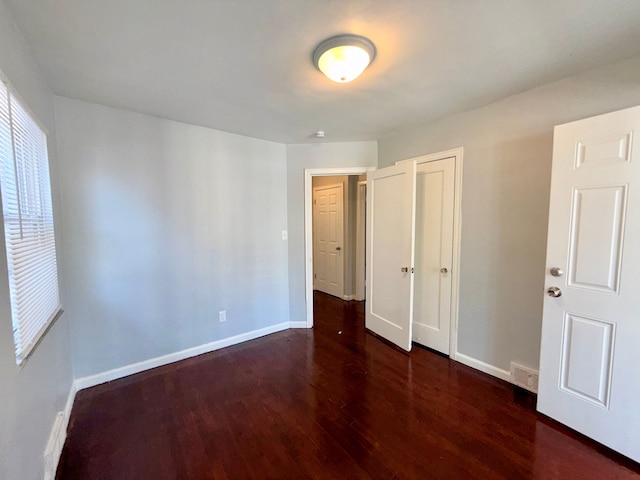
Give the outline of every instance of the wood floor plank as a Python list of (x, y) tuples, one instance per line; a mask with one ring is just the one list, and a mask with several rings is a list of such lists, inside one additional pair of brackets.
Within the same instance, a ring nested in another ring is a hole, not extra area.
[(75, 401), (66, 442), (58, 470), (57, 480), (152, 480), (323, 479), (582, 479), (640, 479), (640, 466), (535, 412), (535, 397), (501, 381), (419, 347), (406, 356), (365, 331), (362, 302), (347, 302), (316, 292), (314, 309), (315, 327), (311, 330), (290, 330), (155, 369), (79, 392)]

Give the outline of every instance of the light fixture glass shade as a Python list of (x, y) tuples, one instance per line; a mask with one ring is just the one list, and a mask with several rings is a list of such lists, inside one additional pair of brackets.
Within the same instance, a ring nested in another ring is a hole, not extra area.
[(316, 49), (313, 57), (314, 63), (319, 70), (332, 80), (336, 82), (343, 83), (349, 82), (358, 77), (368, 66), (373, 61), (376, 52), (375, 47), (372, 42), (364, 37), (353, 35), (340, 35), (342, 36), (333, 37), (322, 42)]
[(369, 64), (370, 60), (369, 54), (359, 47), (353, 46), (338, 46), (327, 51), (321, 55), (318, 61), (318, 68), (330, 79), (337, 82), (348, 82), (358, 77)]

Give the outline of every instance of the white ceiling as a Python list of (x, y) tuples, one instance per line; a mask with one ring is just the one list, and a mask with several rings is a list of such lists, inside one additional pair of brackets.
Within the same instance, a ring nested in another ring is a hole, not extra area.
[[(317, 130), (326, 130), (326, 141), (375, 140), (409, 124), (428, 121), (493, 102), (505, 96), (607, 63), (640, 54), (640, 0), (108, 0), (7, 0), (54, 92), (61, 95), (255, 137), (287, 143), (318, 141), (311, 136)], [(312, 49), (325, 38), (340, 33), (353, 33), (368, 37), (377, 45), (378, 57), (359, 79), (347, 84), (334, 84), (312, 67)]]

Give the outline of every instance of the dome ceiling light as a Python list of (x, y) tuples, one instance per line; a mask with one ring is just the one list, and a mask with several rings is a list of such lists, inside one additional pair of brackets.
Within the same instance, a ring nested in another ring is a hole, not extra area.
[(344, 83), (352, 81), (360, 75), (373, 61), (376, 55), (376, 46), (368, 39), (361, 36), (349, 34), (330, 37), (318, 45), (313, 54), (313, 62), (316, 67), (330, 79), (339, 83)]

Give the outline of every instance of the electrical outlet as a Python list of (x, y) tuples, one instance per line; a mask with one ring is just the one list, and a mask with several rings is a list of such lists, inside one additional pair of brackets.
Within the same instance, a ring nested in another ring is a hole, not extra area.
[(220, 323), (225, 322), (227, 321), (226, 310), (222, 310), (220, 311), (219, 312), (219, 321)]
[(286, 230), (282, 230), (282, 240), (287, 240), (288, 238), (288, 231)]

